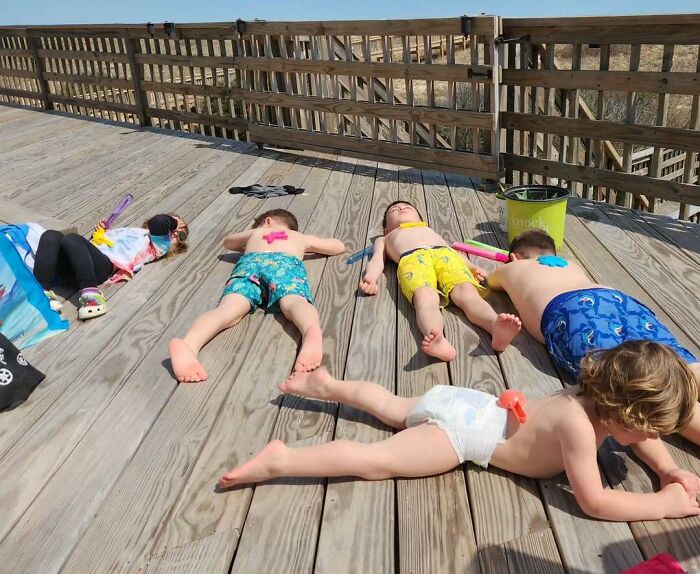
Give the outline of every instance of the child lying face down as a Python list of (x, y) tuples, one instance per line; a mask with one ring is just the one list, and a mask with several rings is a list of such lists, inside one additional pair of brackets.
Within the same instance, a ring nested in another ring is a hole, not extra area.
[(273, 311), (281, 311), (301, 332), (302, 344), (294, 367), (294, 371), (309, 371), (319, 367), (322, 357), (322, 334), (318, 313), (314, 306), (306, 270), (302, 260), (307, 251), (331, 256), (342, 253), (345, 249), (344, 244), (338, 239), (325, 239), (299, 233), (296, 218), (288, 211), (276, 209), (264, 213), (256, 218), (251, 229), (230, 235), (224, 239), (224, 247), (230, 250), (244, 252), (234, 268), (217, 307), (198, 317), (184, 338), (170, 340), (169, 350), (175, 377), (182, 382), (197, 382), (206, 380), (208, 374), (196, 357), (203, 346), (222, 330), (234, 326), (247, 314), (260, 307)]
[(378, 280), (383, 271), (385, 255), (398, 264), (397, 274), (402, 293), (415, 308), (418, 326), (424, 337), (422, 348), (425, 353), (447, 362), (455, 358), (456, 350), (443, 335), (443, 321), (440, 309), (451, 301), (460, 308), (471, 322), (488, 331), (492, 336), (492, 347), (497, 351), (504, 350), (521, 329), (521, 321), (512, 314), (497, 314), (489, 304), (482, 298), (486, 291), (479, 281), (485, 278), (485, 271), (469, 263), (465, 256), (448, 246), (447, 242), (424, 222), (416, 208), (407, 202), (399, 201), (388, 206), (384, 216), (384, 236), (374, 242), (374, 254), (359, 285), (361, 291), (369, 296), (378, 292)]
[[(609, 349), (629, 340), (646, 340), (665, 344), (689, 365), (700, 386), (700, 362), (676, 338), (651, 310), (628, 294), (593, 282), (581, 267), (557, 256), (553, 239), (543, 231), (534, 229), (525, 232), (513, 240), (510, 248), (512, 261), (498, 268), (488, 276), (489, 287), (506, 290), (522, 319), (526, 330), (535, 338), (544, 343), (553, 359), (559, 367), (575, 376), (579, 374), (581, 361), (588, 352), (600, 349)], [(696, 409), (696, 414), (682, 434), (687, 438), (700, 445), (700, 409)]]
[[(600, 519), (626, 521), (651, 520), (700, 514), (697, 498), (700, 478), (676, 467), (659, 436), (681, 430), (689, 423), (698, 395), (690, 370), (669, 347), (652, 342), (636, 341), (585, 358), (577, 385), (525, 404), (528, 420), (521, 424), (511, 412), (499, 406), (495, 396), (472, 389), (438, 385), (421, 397), (401, 399), (378, 384), (362, 381), (336, 381), (322, 368), (310, 373), (296, 373), (280, 386), (281, 391), (316, 399), (335, 401), (365, 410), (389, 426), (404, 429), (385, 441), (370, 444), (339, 440), (311, 447), (289, 448), (280, 441), (270, 442), (257, 456), (224, 475), (218, 485), (223, 488), (281, 477), (314, 477), (359, 476), (373, 481), (397, 477), (422, 477), (445, 472), (466, 461), (497, 467), (533, 478), (548, 478), (565, 471), (582, 511)], [(661, 490), (655, 493), (635, 493), (602, 488), (597, 461), (597, 450), (608, 435), (631, 448), (661, 478)]]

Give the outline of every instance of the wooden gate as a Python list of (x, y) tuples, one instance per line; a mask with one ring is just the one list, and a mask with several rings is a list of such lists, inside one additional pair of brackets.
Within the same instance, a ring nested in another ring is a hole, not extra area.
[(460, 172), (490, 179), (498, 179), (499, 135), (497, 125), (499, 67), (495, 42), (500, 30), (500, 17), (481, 17), (395, 21), (319, 22), (237, 22), (239, 54), (234, 58), (234, 66), (242, 70), (240, 96), (243, 101), (251, 140), (255, 142), (316, 150), (417, 167)]

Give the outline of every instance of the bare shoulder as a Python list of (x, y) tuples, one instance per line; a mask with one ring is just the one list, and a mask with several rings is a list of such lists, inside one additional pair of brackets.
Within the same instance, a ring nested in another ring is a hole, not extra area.
[(596, 439), (596, 434), (592, 423), (588, 415), (583, 407), (575, 397), (565, 392), (561, 395), (559, 403), (556, 407), (554, 416), (553, 427), (557, 432), (560, 437), (561, 442), (566, 443), (574, 442), (579, 443), (592, 441), (595, 445)]

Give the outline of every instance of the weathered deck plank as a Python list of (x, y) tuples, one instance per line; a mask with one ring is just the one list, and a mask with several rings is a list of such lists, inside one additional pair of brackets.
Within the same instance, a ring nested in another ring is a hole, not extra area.
[[(318, 543), (315, 571), (336, 573), (395, 572), (395, 484), (393, 480), (375, 482), (343, 479), (330, 479), (326, 489), (320, 537)], [(394, 265), (385, 267), (384, 284), (376, 296), (357, 298), (344, 376), (347, 380), (371, 380), (395, 392), (396, 346), (397, 283)], [(387, 439), (393, 432), (365, 413), (341, 404), (335, 429), (335, 439), (375, 442)], [(398, 198), (398, 175), (396, 166), (378, 164), (377, 174), (367, 236), (367, 245), (377, 236), (383, 233), (381, 219), (387, 205)], [(363, 274), (368, 260), (363, 260), (358, 266)]]
[[(397, 501), (399, 548), (400, 572), (479, 572), (476, 557), (476, 546), (464, 474), (461, 467), (443, 475), (413, 480), (397, 479)], [(447, 364), (430, 360), (420, 349), (421, 336), (416, 323), (414, 308), (399, 292), (397, 296), (399, 310), (397, 332), (397, 393), (401, 396), (420, 396), (436, 384), (450, 385)], [(427, 204), (425, 191), (420, 170), (403, 170), (399, 175), (399, 199), (410, 201), (432, 224)]]

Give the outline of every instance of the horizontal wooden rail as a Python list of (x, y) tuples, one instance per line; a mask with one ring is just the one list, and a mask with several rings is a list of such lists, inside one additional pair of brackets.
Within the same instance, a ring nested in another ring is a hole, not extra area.
[[(361, 35), (401, 35), (405, 36), (444, 35), (463, 35), (460, 19), (456, 18), (438, 18), (436, 19), (404, 20), (360, 20), (338, 21), (318, 21), (264, 22), (257, 21), (251, 22), (245, 21), (243, 34), (251, 34), (268, 35), (272, 34), (325, 36), (330, 35), (344, 36)], [(469, 19), (470, 33), (477, 35), (487, 35), (493, 32), (492, 17), (473, 17)]]
[(43, 75), (44, 79), (48, 81), (73, 82), (74, 83), (89, 84), (108, 87), (128, 89), (133, 87), (132, 81), (128, 80), (88, 75), (77, 75), (57, 73), (45, 72)]
[(432, 123), (440, 125), (468, 128), (489, 129), (493, 126), (493, 114), (482, 112), (477, 113), (466, 110), (454, 110), (383, 103), (376, 103), (308, 96), (290, 95), (268, 92), (258, 92), (221, 86), (175, 84), (174, 83), (141, 81), (141, 89), (150, 91), (191, 95), (204, 95), (227, 98), (262, 105), (287, 107), (307, 110), (349, 115), (362, 115), (393, 120)]
[(626, 143), (652, 145), (677, 149), (700, 150), (700, 134), (694, 130), (654, 126), (635, 124), (624, 124), (599, 120), (593, 120), (581, 118), (568, 118), (551, 116), (540, 114), (532, 114), (508, 112), (500, 112), (501, 128), (561, 135), (615, 141)]
[(700, 74), (688, 72), (649, 72), (570, 70), (536, 70), (506, 69), (502, 72), (502, 83), (508, 85), (569, 89), (581, 89), (632, 92), (669, 93), (695, 95), (700, 94)]
[[(384, 78), (482, 83), (491, 82), (487, 76), (493, 70), (492, 66), (472, 66), (456, 64), (443, 64), (437, 65), (350, 61), (282, 58), (246, 57), (227, 58), (223, 57), (155, 54), (136, 54), (137, 64), (150, 64), (204, 67), (236, 68), (271, 72), (294, 73), (314, 73), (326, 75), (372, 76)], [(470, 70), (475, 74), (469, 78)]]
[(560, 178), (570, 181), (575, 181), (602, 186), (634, 194), (643, 194), (649, 197), (654, 197), (694, 205), (700, 205), (700, 187), (690, 184), (680, 183), (626, 173), (616, 172), (599, 168), (571, 164), (550, 160), (538, 159), (507, 153), (503, 154), (505, 168), (523, 171), (555, 178)]
[(503, 33), (506, 38), (529, 36), (529, 42), (536, 44), (556, 43), (571, 44), (699, 44), (700, 14), (679, 14), (677, 15), (661, 15), (614, 17), (535, 18), (503, 18)]
[[(493, 71), (493, 66), (473, 66), (458, 64), (443, 64), (439, 65), (352, 61), (321, 60), (281, 58), (234, 57), (234, 65), (243, 69), (282, 72), (315, 73), (330, 75), (370, 76), (383, 78), (484, 83), (491, 81), (486, 75)], [(470, 69), (474, 75), (469, 77)]]
[(249, 125), (248, 121), (243, 119), (217, 115), (174, 110), (167, 110), (149, 107), (144, 110), (148, 116), (153, 117), (178, 121), (187, 122), (199, 123), (221, 127), (241, 130), (248, 129)]
[(42, 49), (37, 50), (39, 57), (44, 58), (68, 59), (118, 63), (129, 63), (128, 55), (124, 53), (103, 52), (83, 50), (64, 50)]
[(0, 76), (36, 79), (38, 74), (34, 71), (28, 70), (16, 70), (4, 68), (0, 68)]
[(30, 58), (33, 56), (33, 52), (31, 50), (21, 49), (11, 49), (0, 48), (0, 56), (19, 57), (23, 57)]
[(8, 96), (15, 97), (42, 100), (42, 93), (36, 92), (25, 90), (12, 89), (8, 88), (0, 87), (0, 94)]
[(458, 168), (463, 171), (468, 171), (475, 176), (493, 178), (495, 169), (495, 161), (492, 156), (486, 155), (452, 151), (380, 141), (367, 138), (357, 138), (315, 133), (305, 131), (256, 125), (250, 125), (251, 141), (265, 143), (273, 140), (290, 146), (299, 145), (304, 147), (314, 145), (329, 150), (335, 150), (339, 153), (352, 152), (362, 153), (369, 156), (394, 157), (393, 163), (404, 161), (406, 165), (434, 165), (433, 169), (445, 169)]
[(96, 100), (84, 98), (78, 98), (48, 94), (48, 100), (54, 103), (84, 107), (109, 111), (116, 111), (130, 113), (135, 113), (137, 109), (135, 105), (113, 102)]

